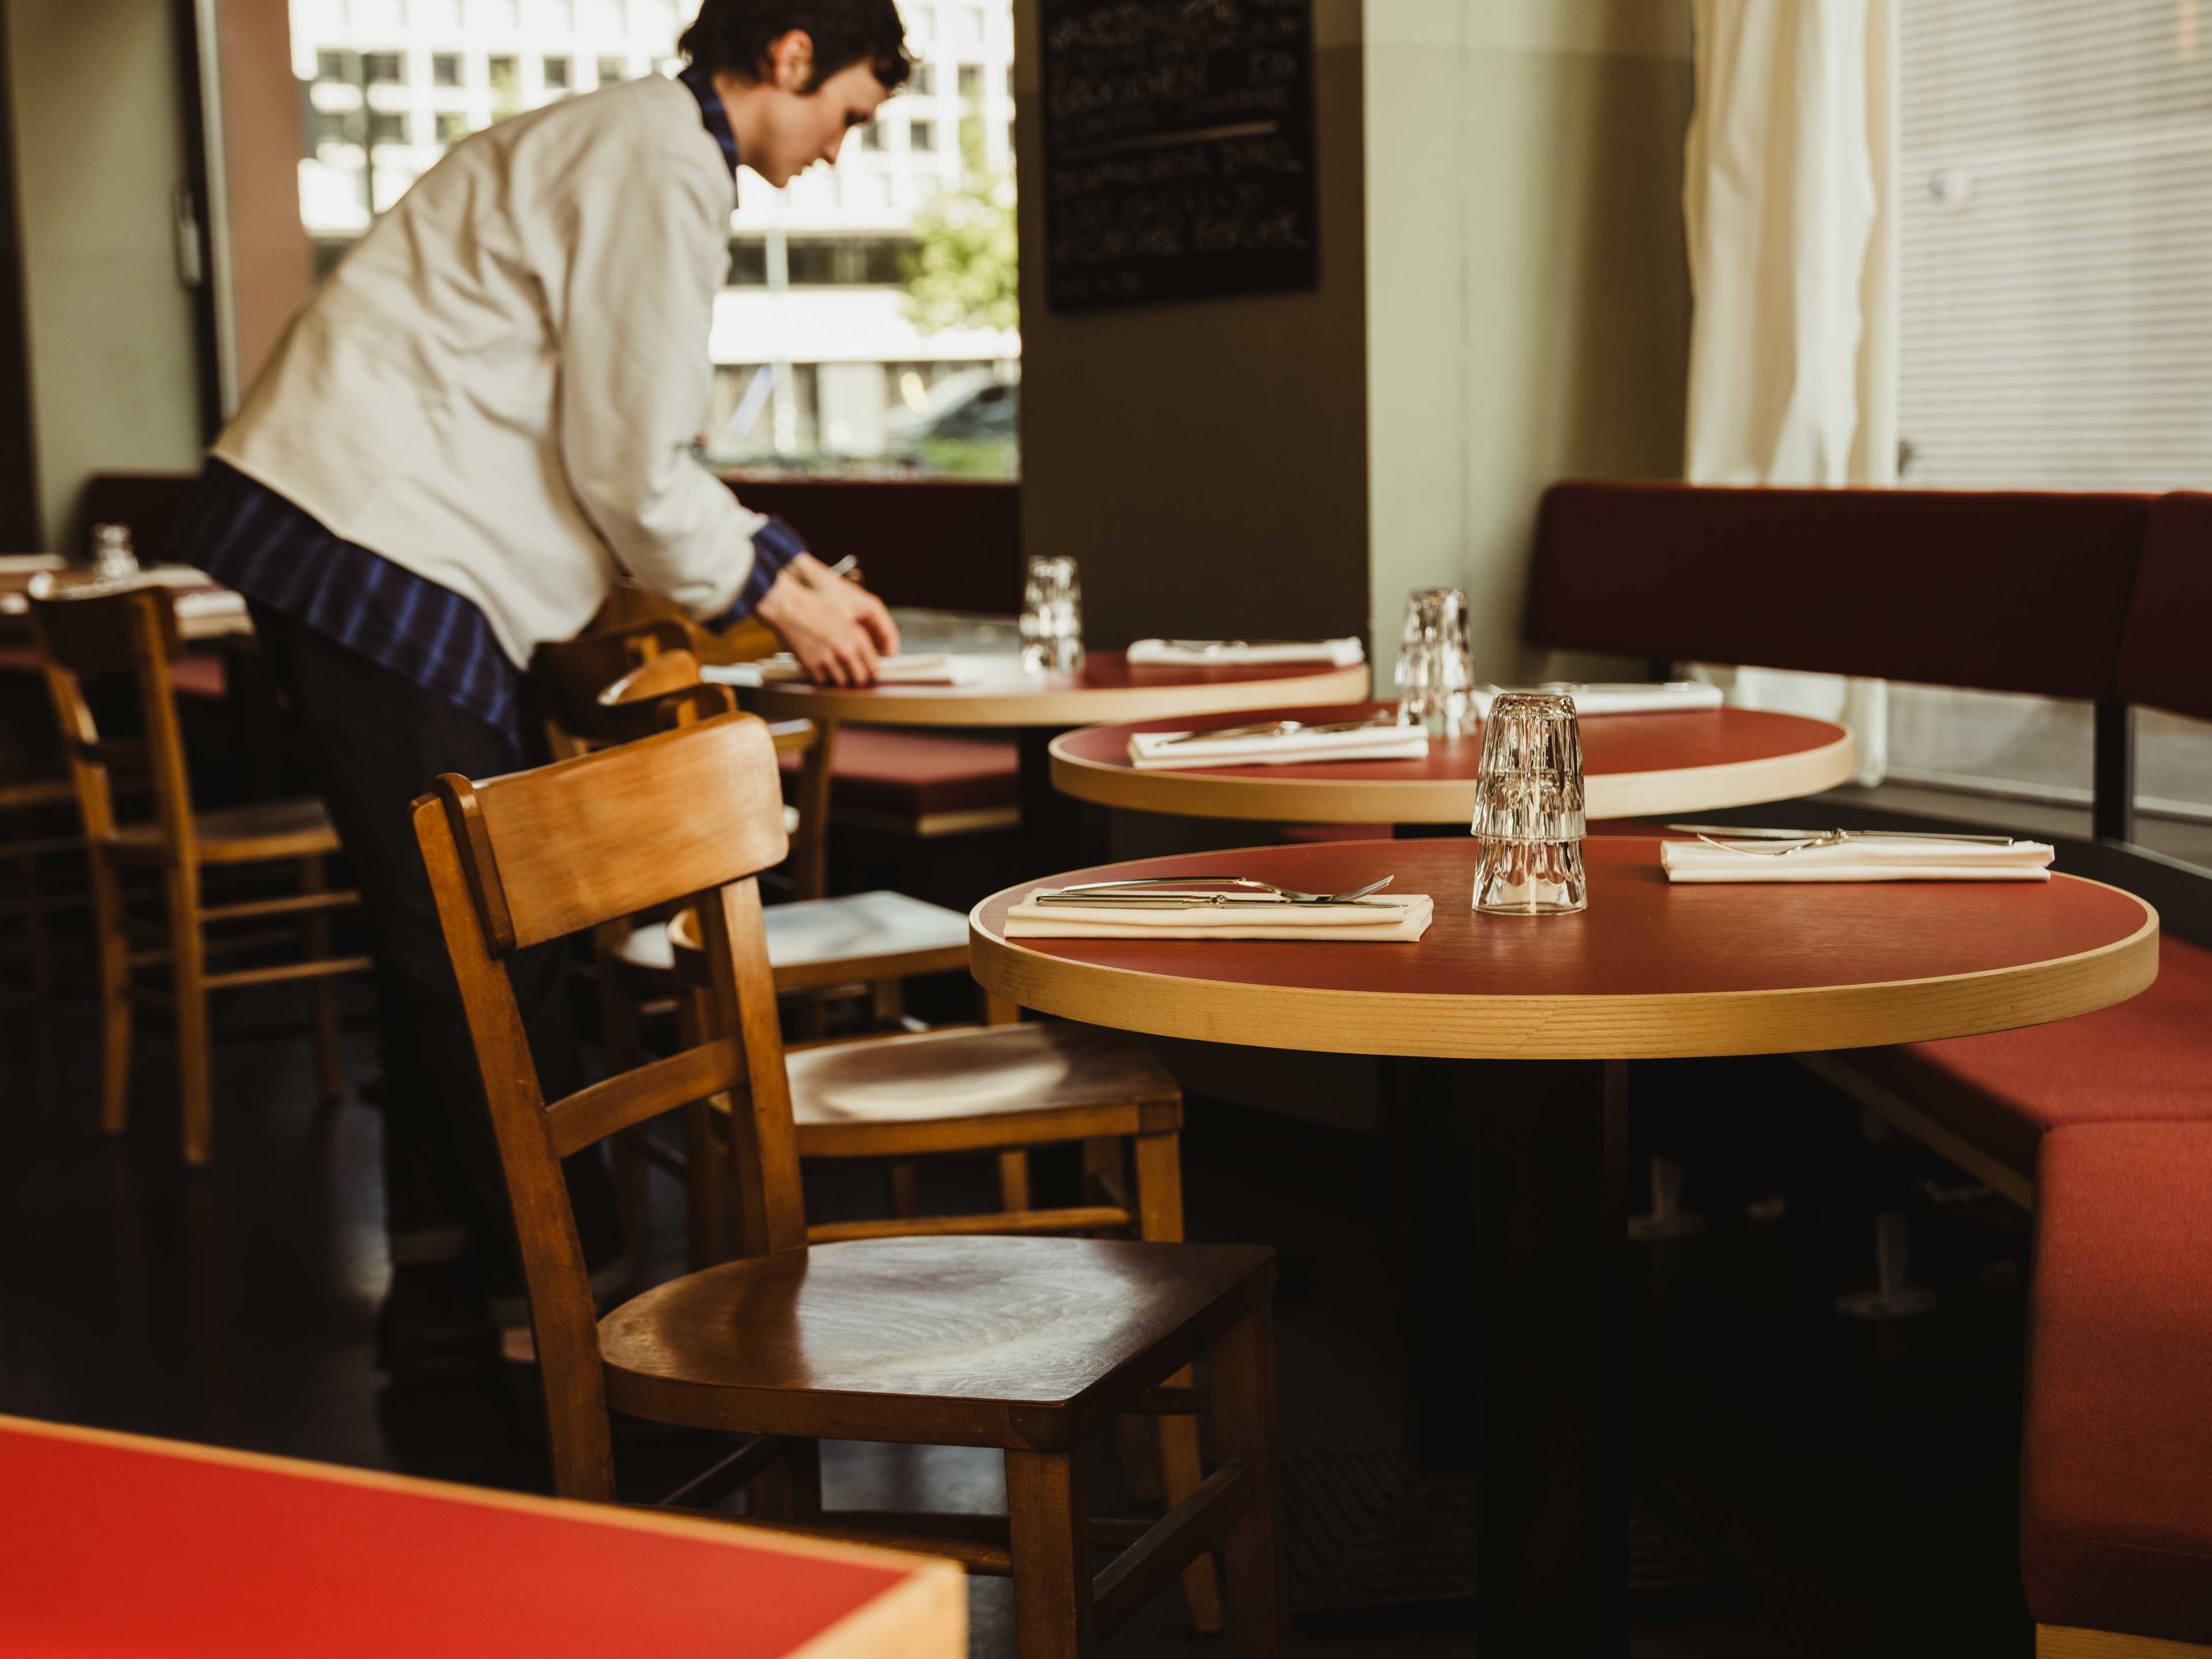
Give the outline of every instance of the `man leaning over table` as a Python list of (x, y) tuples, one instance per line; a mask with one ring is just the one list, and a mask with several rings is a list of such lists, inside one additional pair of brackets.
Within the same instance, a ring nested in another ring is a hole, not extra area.
[[(676, 80), (647, 77), (516, 117), (462, 141), (379, 221), (313, 297), (210, 455), (177, 554), (242, 593), (362, 893), (376, 964), (385, 1072), (384, 1176), (394, 1276), (378, 1333), (389, 1368), (489, 1352), (495, 1320), (508, 1358), (530, 1352), (510, 1219), (456, 988), (407, 814), (436, 775), (497, 775), (537, 761), (521, 672), (537, 646), (579, 633), (623, 572), (714, 629), (757, 615), (818, 680), (866, 684), (897, 635), (879, 601), (828, 574), (787, 525), (746, 510), (690, 453), (712, 388), (708, 340), (741, 161), (773, 186), (836, 153), (910, 71), (894, 0), (707, 0), (678, 46), (690, 64)], [(517, 993), (550, 1097), (581, 1081), (556, 943), (510, 958)], [(570, 1160), (569, 1180), (589, 1267), (611, 1279), (623, 1248), (611, 1182), (596, 1152)]]

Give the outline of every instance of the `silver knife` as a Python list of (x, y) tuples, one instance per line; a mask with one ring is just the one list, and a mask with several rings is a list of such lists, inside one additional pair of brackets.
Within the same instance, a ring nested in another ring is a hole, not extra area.
[(1732, 826), (1676, 823), (1663, 825), (1668, 831), (1720, 838), (1801, 842), (1866, 840), (1939, 841), (2004, 846), (2017, 845), (2017, 837), (2003, 835), (1939, 832), (1786, 829), (1760, 826)]

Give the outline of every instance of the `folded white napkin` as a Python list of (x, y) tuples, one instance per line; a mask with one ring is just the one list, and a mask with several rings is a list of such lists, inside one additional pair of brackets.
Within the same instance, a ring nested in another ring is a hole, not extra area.
[[(969, 684), (981, 678), (982, 664), (973, 657), (944, 654), (893, 655), (878, 660), (876, 683), (884, 684)], [(807, 678), (797, 659), (786, 652), (749, 663), (703, 665), (701, 677), (711, 681), (744, 687)]]
[[(1925, 881), (2048, 881), (2053, 849), (2046, 844), (2017, 841), (2010, 845), (1929, 839), (1884, 839), (1807, 847), (1782, 857), (1772, 855), (1782, 842), (1747, 840), (1717, 845), (1701, 842), (1668, 841), (1661, 843), (1662, 862), (1669, 881), (1679, 883)], [(1767, 849), (1766, 853), (1731, 851), (1732, 847)]]
[(1322, 662), (1341, 668), (1364, 661), (1364, 646), (1358, 638), (1346, 638), (1314, 641), (1269, 641), (1254, 644), (1247, 641), (1148, 639), (1136, 641), (1127, 648), (1127, 661), (1133, 665), (1237, 665)]
[(1479, 714), (1486, 716), (1492, 701), (1503, 691), (1522, 689), (1572, 696), (1578, 716), (1696, 710), (1721, 708), (1723, 699), (1720, 687), (1699, 683), (1580, 684), (1555, 682), (1532, 688), (1502, 688), (1492, 684), (1479, 688), (1472, 694)]
[[(1432, 920), (1433, 906), (1429, 896), (1408, 894), (1385, 902), (1381, 896), (1351, 904), (1296, 904), (1257, 895), (1234, 903), (1178, 909), (1133, 907), (1039, 905), (1031, 897), (1008, 910), (1006, 937), (1096, 939), (1413, 942), (1421, 938)], [(1152, 888), (1146, 891), (1157, 897), (1164, 890)]]
[(1127, 744), (1130, 759), (1137, 769), (1169, 769), (1249, 765), (1281, 765), (1326, 761), (1418, 758), (1426, 756), (1429, 739), (1421, 729), (1380, 726), (1345, 732), (1291, 733), (1176, 742), (1180, 733), (1168, 732), (1133, 734)]
[(246, 611), (246, 600), (243, 594), (226, 589), (179, 592), (173, 602), (176, 613), (182, 618), (205, 618), (241, 614)]

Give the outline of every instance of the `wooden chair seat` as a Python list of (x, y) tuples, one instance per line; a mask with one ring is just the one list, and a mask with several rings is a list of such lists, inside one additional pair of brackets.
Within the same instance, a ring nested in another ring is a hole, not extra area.
[[(1121, 1034), (1053, 1020), (867, 1038), (788, 1053), (787, 1071), (801, 1156), (912, 1156), (918, 1151), (956, 1151), (1164, 1132), (1181, 1127), (1181, 1097), (1175, 1080), (1143, 1045)], [(971, 1133), (947, 1133), (948, 1120), (973, 1122)], [(915, 1125), (936, 1126), (926, 1144), (916, 1142)]]
[[(965, 970), (968, 962), (967, 923), (963, 914), (896, 892), (880, 890), (770, 906), (764, 912), (769, 958), (779, 994), (851, 982)], [(616, 951), (626, 969), (672, 982), (677, 945), (696, 951), (696, 924), (687, 911), (669, 922), (637, 927), (620, 941)]]
[(1272, 1254), (1262, 1247), (1045, 1238), (904, 1237), (852, 1241), (735, 1261), (665, 1283), (613, 1310), (598, 1325), (609, 1404), (616, 1409), (699, 1427), (797, 1434), (821, 1433), (821, 1400), (836, 1397), (841, 1434), (879, 1440), (1054, 1449), (1079, 1445), (1102, 1416), (1126, 1409), (1267, 1301), (1273, 1277)]
[[(305, 799), (248, 805), (193, 815), (200, 863), (228, 864), (329, 854), (338, 851), (338, 838), (320, 801)], [(158, 861), (166, 844), (161, 824), (148, 823), (124, 826), (116, 830), (108, 842), (121, 858)]]

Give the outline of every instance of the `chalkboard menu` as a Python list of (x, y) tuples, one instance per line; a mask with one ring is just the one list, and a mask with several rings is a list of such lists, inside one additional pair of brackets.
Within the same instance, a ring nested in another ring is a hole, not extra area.
[(1055, 312), (1315, 288), (1319, 279), (1314, 131), (1312, 0), (1041, 0), (1048, 306)]

